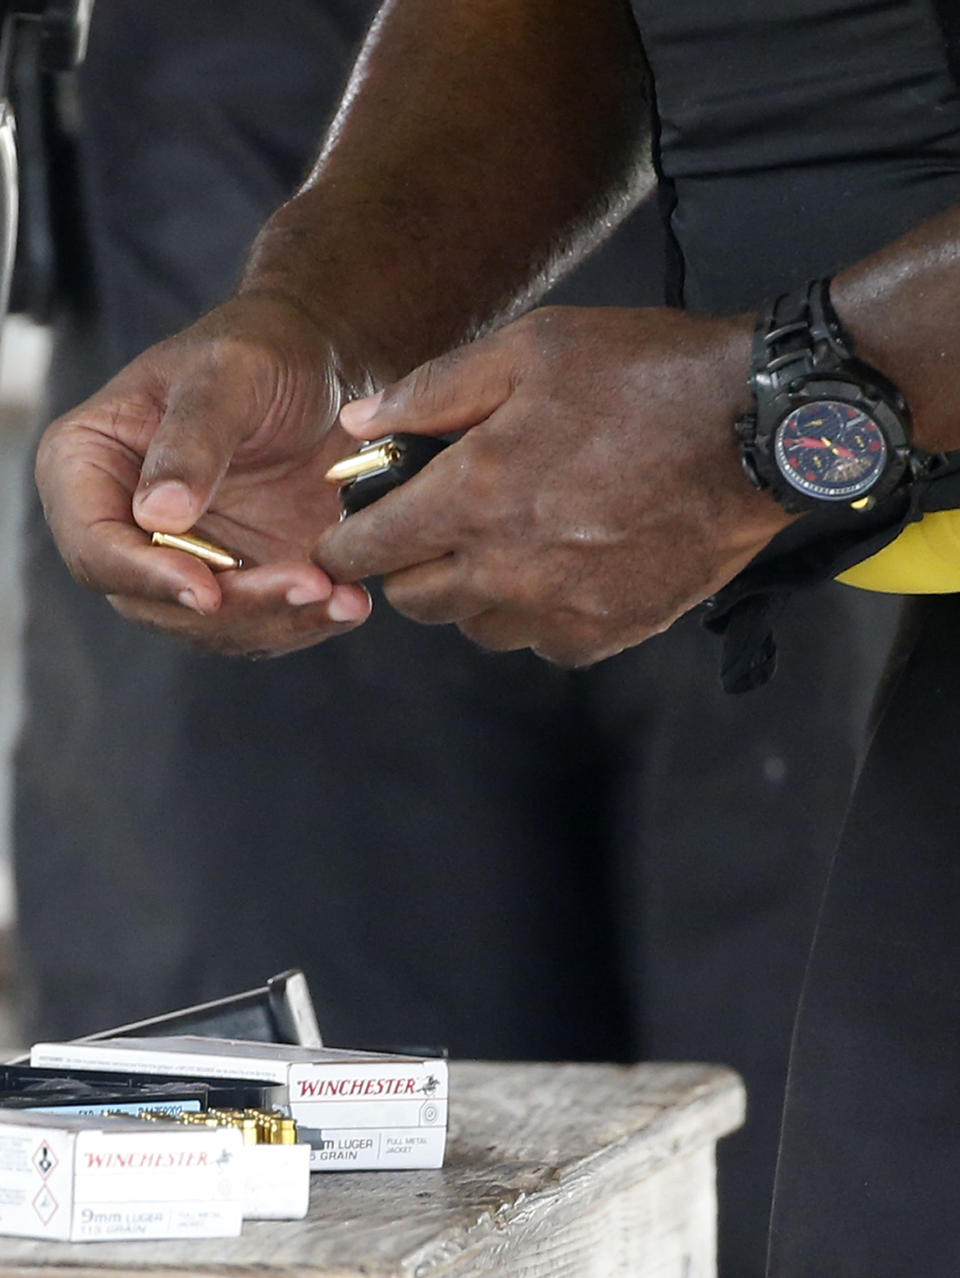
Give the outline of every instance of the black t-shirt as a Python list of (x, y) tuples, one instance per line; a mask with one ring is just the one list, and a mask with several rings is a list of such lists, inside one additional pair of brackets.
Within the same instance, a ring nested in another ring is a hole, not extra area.
[(766, 294), (836, 270), (888, 242), (916, 223), (960, 199), (960, 96), (951, 69), (951, 35), (960, 25), (957, 2), (927, 0), (636, 0), (633, 7), (655, 78), (662, 187), (675, 254), (671, 300), (699, 310), (755, 309)]
[[(653, 71), (659, 120), (658, 161), (669, 245), (668, 300), (698, 311), (755, 311), (766, 297), (836, 271), (960, 200), (960, 93), (955, 79), (959, 0), (676, 0), (634, 0), (635, 13)], [(844, 509), (805, 519), (779, 535), (748, 569), (718, 595), (706, 624), (726, 635), (721, 677), (728, 690), (745, 691), (770, 677), (775, 653), (769, 622), (790, 592), (822, 581), (879, 549), (898, 532), (911, 510), (903, 493), (865, 517)], [(950, 479), (915, 493), (921, 509), (956, 504), (957, 485)]]

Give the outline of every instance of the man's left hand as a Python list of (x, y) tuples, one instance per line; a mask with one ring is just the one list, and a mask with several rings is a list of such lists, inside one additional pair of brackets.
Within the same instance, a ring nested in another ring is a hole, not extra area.
[(748, 318), (704, 319), (671, 309), (597, 309), (543, 308), (489, 336), (420, 367), (381, 394), (346, 406), (340, 420), (356, 438), (374, 439), (390, 433), (464, 434), (408, 483), (324, 533), (314, 558), (338, 582), (384, 575), (387, 599), (401, 612), (424, 623), (454, 622), (483, 647), (501, 650), (527, 647), (562, 665), (578, 666), (603, 659), (658, 632), (729, 580), (791, 519), (768, 496), (751, 488), (738, 462), (733, 429), (734, 418), (749, 406), (747, 382), (752, 325)]

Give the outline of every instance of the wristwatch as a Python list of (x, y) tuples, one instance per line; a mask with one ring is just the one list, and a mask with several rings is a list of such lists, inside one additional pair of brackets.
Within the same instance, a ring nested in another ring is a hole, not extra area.
[(902, 394), (885, 376), (855, 357), (852, 340), (843, 328), (829, 297), (830, 279), (816, 279), (797, 292), (775, 298), (760, 312), (754, 336), (750, 382), (756, 408), (737, 420), (736, 429), (742, 465), (753, 485), (768, 490), (788, 512), (797, 513), (845, 504), (857, 510), (867, 510), (924, 472), (932, 461), (928, 455), (912, 447), (910, 410)]

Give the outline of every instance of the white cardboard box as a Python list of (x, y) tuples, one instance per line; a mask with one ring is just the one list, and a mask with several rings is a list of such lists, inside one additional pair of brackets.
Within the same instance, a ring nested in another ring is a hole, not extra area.
[[(307, 1213), (309, 1201), (310, 1144), (305, 1142), (292, 1145), (266, 1144), (243, 1144), (239, 1154), (242, 1179), (242, 1206), (244, 1219), (302, 1219)], [(91, 1101), (74, 1106), (30, 1107), (15, 1112), (32, 1114), (49, 1113), (68, 1120), (74, 1116), (114, 1116), (125, 1113), (135, 1117), (147, 1111), (155, 1113), (170, 1109), (170, 1123), (175, 1123), (177, 1112), (198, 1112), (199, 1102), (191, 1101), (173, 1103), (148, 1102), (101, 1104)]]
[(44, 1068), (114, 1070), (129, 1073), (162, 1073), (185, 1077), (221, 1077), (272, 1083), (285, 1089), (284, 1100), (304, 1139), (311, 1143), (311, 1170), (351, 1170), (437, 1168), (443, 1164), (447, 1123), (448, 1077), (446, 1060), (322, 1047), (303, 1047), (191, 1036), (164, 1038), (128, 1038), (82, 1043), (40, 1043), (31, 1050), (31, 1066)]
[(309, 1180), (311, 1149), (305, 1142), (293, 1145), (254, 1144), (241, 1146), (240, 1161), (242, 1176), (242, 1207), (244, 1219), (304, 1219), (309, 1208)]
[(242, 1218), (242, 1138), (238, 1130), (151, 1126), (137, 1120), (60, 1117), (20, 1110), (0, 1110), (0, 1233), (66, 1241), (234, 1236), (240, 1233)]

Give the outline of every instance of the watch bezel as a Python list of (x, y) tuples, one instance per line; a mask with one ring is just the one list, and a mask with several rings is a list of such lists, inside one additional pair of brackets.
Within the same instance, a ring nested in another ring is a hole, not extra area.
[[(850, 506), (866, 501), (877, 502), (896, 490), (909, 466), (911, 447), (905, 423), (898, 409), (880, 388), (865, 381), (831, 374), (813, 374), (803, 378), (801, 386), (783, 390), (773, 396), (763, 417), (769, 417), (767, 422), (758, 421), (758, 434), (769, 440), (768, 455), (777, 483), (771, 477), (771, 486), (784, 491), (774, 491), (779, 501), (803, 502), (803, 509)], [(845, 404), (860, 410), (874, 422), (887, 444), (885, 463), (871, 483), (854, 495), (815, 495), (794, 484), (790, 475), (781, 463), (776, 446), (781, 428), (790, 416), (800, 408), (828, 402)]]

